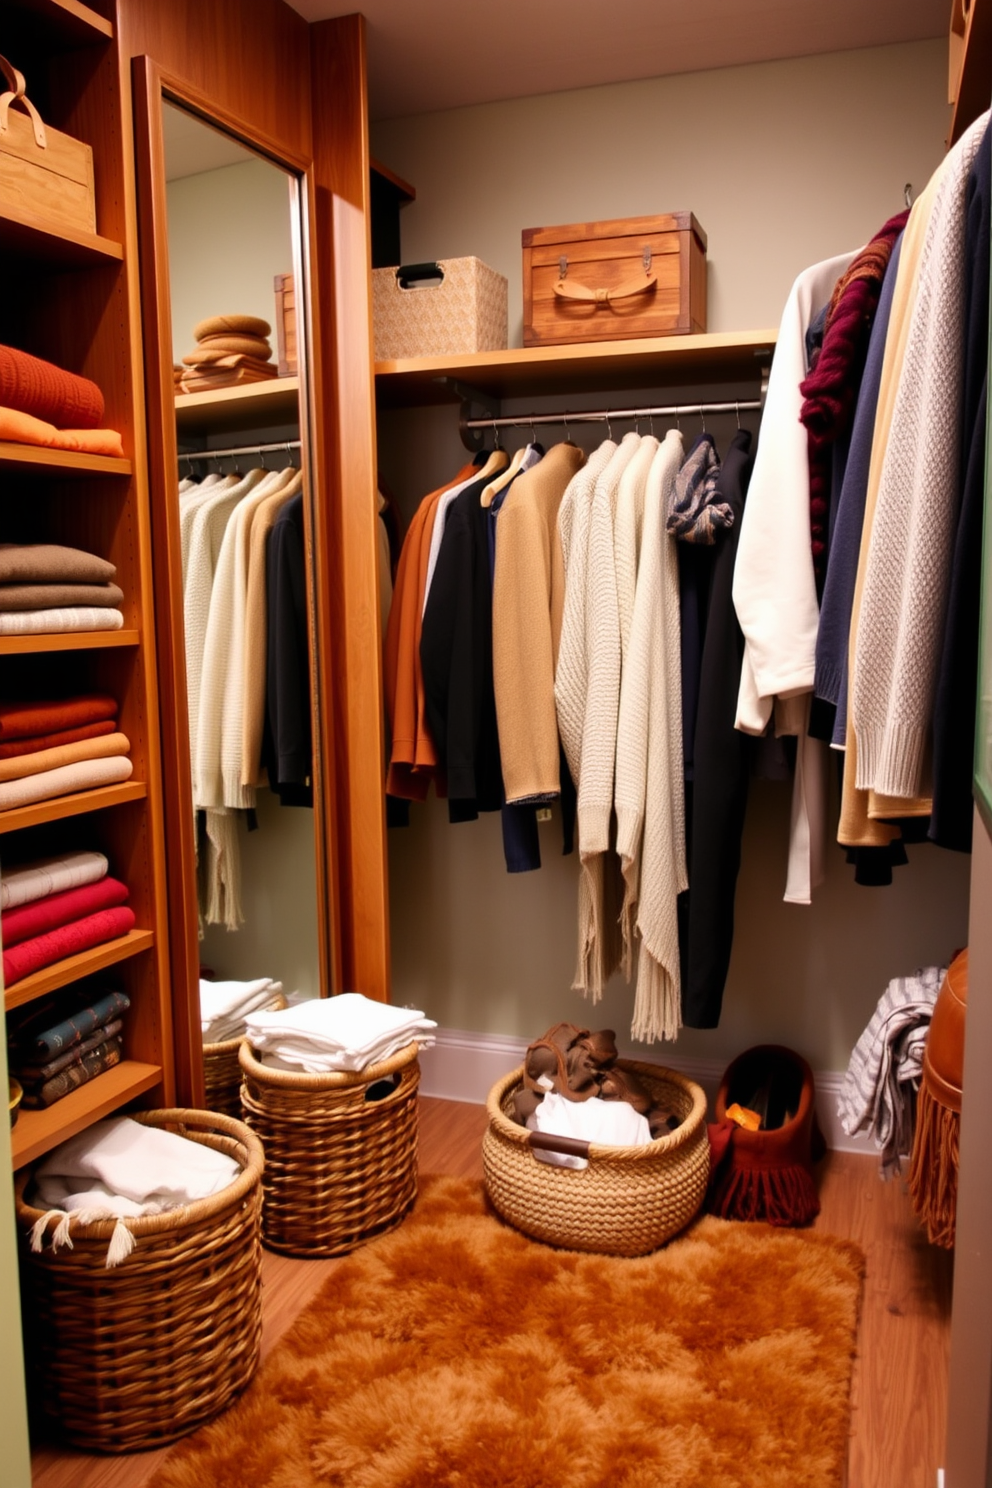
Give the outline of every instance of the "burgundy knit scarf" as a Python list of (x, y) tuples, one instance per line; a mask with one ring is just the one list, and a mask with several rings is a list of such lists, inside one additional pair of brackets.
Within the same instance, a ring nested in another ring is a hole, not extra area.
[(810, 480), (811, 543), (818, 593), (824, 577), (831, 466), (830, 446), (849, 431), (885, 272), (896, 240), (906, 223), (908, 209), (891, 218), (864, 248), (838, 282), (828, 310), (821, 349), (800, 389), (804, 399), (799, 417), (807, 430)]

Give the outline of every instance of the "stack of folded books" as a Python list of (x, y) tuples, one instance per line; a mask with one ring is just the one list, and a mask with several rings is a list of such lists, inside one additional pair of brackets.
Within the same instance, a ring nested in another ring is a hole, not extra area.
[(202, 1034), (204, 1044), (228, 1042), (245, 1034), (245, 1018), (251, 1012), (285, 1007), (286, 1001), (283, 995), (283, 984), (266, 977), (248, 981), (226, 981), (210, 980), (201, 977), (199, 984)]
[(281, 1010), (252, 1012), (245, 1019), (247, 1037), (263, 1063), (285, 1069), (315, 1073), (338, 1071), (359, 1071), (384, 1060), (415, 1042), (420, 1049), (434, 1045), (433, 1031), (437, 1025), (419, 1010), (388, 1005), (351, 992), (327, 998), (305, 1001)]
[(272, 330), (269, 322), (249, 315), (231, 314), (212, 317), (197, 324), (193, 332), (196, 343), (194, 350), (183, 358), (185, 370), (177, 384), (177, 391), (191, 392), (268, 380), (278, 375), (278, 366), (272, 362), (272, 348), (267, 338)]
[(129, 756), (130, 742), (117, 726), (117, 702), (110, 694), (87, 694), (67, 699), (0, 703), (0, 812), (82, 791), (125, 782), (134, 769)]
[(50, 544), (22, 544), (0, 543), (0, 636), (26, 634), (120, 629), (124, 623), (120, 605), (124, 594), (114, 582), (117, 568), (110, 561), (82, 550)]
[(61, 857), (46, 858), (5, 870), (0, 875), (0, 935), (2, 939), (4, 983), (7, 988), (40, 969), (129, 933), (135, 926), (135, 914), (128, 904), (128, 886), (110, 875), (107, 857), (96, 851), (72, 851)]
[(120, 432), (100, 426), (105, 416), (104, 397), (98, 386), (89, 379), (66, 371), (48, 362), (6, 345), (0, 345), (0, 440), (75, 452), (122, 458), (124, 454)]
[(33, 1006), (28, 1014), (19, 1020), (14, 1014), (8, 1018), (9, 1068), (24, 1088), (23, 1105), (27, 1108), (46, 1108), (121, 1061), (123, 1014), (131, 1004), (125, 993), (115, 990), (96, 993), (89, 1002), (80, 988), (70, 989)]

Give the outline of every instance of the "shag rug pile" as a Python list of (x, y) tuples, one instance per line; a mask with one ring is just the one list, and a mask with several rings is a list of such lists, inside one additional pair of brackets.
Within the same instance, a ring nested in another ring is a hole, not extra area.
[(829, 1237), (704, 1217), (668, 1246), (642, 1259), (611, 1258), (561, 1251), (528, 1240), (493, 1216), (480, 1183), (462, 1179), (425, 1179), (414, 1212), (399, 1229), (354, 1253), (335, 1270), (308, 1310), (291, 1327), (240, 1400), (223, 1416), (176, 1446), (152, 1481), (152, 1488), (463, 1488), (837, 1488), (843, 1479), (863, 1256), (855, 1245)]

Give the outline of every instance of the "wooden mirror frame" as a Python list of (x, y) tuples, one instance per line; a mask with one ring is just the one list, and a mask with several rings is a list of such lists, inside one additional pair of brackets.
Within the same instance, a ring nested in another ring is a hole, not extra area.
[(342, 976), (332, 722), (322, 681), (331, 660), (322, 656), (327, 630), (321, 622), (322, 596), (328, 581), (316, 515), (325, 487), (321, 441), (314, 440), (315, 378), (310, 333), (313, 161), (294, 155), (167, 72), (146, 55), (132, 59), (145, 379), (153, 546), (153, 575), (160, 685), (165, 803), (165, 832), (169, 887), (169, 931), (175, 1011), (177, 1083), (192, 1102), (202, 1104), (202, 1045), (198, 1014), (199, 952), (195, 838), (189, 748), (179, 516), (176, 494), (177, 442), (162, 106), (175, 105), (220, 130), (286, 172), (295, 187), (292, 198), (294, 269), (297, 285), (297, 330), (299, 351), (301, 460), (310, 499), (304, 503), (310, 648), (319, 982), (322, 996), (342, 989)]

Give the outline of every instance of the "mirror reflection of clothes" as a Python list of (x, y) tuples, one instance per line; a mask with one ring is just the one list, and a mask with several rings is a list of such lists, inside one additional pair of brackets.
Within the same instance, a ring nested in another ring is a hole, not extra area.
[(278, 516), (268, 540), (267, 557), (268, 652), (266, 733), (262, 755), (271, 786), (284, 805), (313, 806), (312, 744), (307, 613), (304, 556), (303, 493), (291, 498)]

